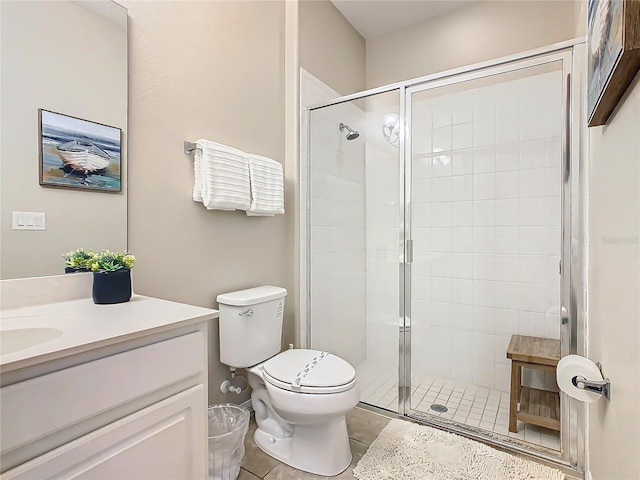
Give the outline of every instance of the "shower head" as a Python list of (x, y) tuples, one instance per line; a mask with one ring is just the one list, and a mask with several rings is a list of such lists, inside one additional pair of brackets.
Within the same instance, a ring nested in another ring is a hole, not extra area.
[(339, 128), (341, 132), (346, 129), (347, 131), (346, 138), (347, 140), (351, 140), (355, 139), (359, 137), (359, 132), (352, 129), (347, 125), (343, 123), (339, 123)]

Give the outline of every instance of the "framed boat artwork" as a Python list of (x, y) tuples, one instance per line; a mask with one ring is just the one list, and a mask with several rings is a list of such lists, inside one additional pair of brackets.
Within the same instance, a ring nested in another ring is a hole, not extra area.
[(39, 108), (39, 136), (40, 140), (39, 171), (39, 180), (41, 186), (93, 190), (105, 192), (121, 192), (121, 155), (122, 131), (118, 128)]
[(589, 127), (604, 125), (607, 121), (630, 84), (640, 69), (640, 0), (588, 0), (587, 8), (588, 22), (587, 30), (588, 42), (588, 85), (587, 98)]

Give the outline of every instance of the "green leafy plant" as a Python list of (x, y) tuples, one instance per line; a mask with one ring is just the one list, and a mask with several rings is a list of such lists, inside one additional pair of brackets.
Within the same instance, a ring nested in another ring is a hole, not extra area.
[(93, 254), (93, 256), (90, 263), (92, 272), (106, 272), (122, 270), (130, 270), (133, 266), (135, 262), (135, 256), (130, 254), (127, 252), (112, 252), (108, 250), (104, 250), (99, 253)]
[(89, 271), (91, 268), (91, 262), (94, 256), (94, 253), (83, 248), (79, 248), (79, 249), (69, 252), (63, 255), (65, 262), (65, 267), (71, 270), (80, 270)]

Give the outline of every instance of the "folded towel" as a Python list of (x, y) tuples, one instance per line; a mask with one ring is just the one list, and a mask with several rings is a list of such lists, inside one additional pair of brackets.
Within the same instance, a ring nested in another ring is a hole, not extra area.
[(278, 162), (270, 158), (248, 154), (250, 175), (251, 195), (251, 205), (247, 212), (247, 216), (272, 216), (276, 214), (284, 214), (284, 182), (282, 165)]
[(245, 153), (232, 147), (201, 139), (196, 142), (197, 148), (194, 154), (194, 181), (193, 197), (194, 201), (202, 202), (207, 209), (234, 210), (248, 210), (251, 205), (251, 197), (249, 173), (249, 162)]

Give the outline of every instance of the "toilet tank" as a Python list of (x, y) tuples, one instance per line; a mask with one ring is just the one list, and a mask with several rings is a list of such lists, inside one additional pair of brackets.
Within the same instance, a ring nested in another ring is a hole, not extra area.
[(220, 362), (231, 367), (243, 368), (255, 365), (275, 355), (280, 352), (281, 345), (284, 305), (287, 292), (284, 288), (272, 286), (262, 286), (218, 295), (217, 300), (219, 304), (219, 328)]

